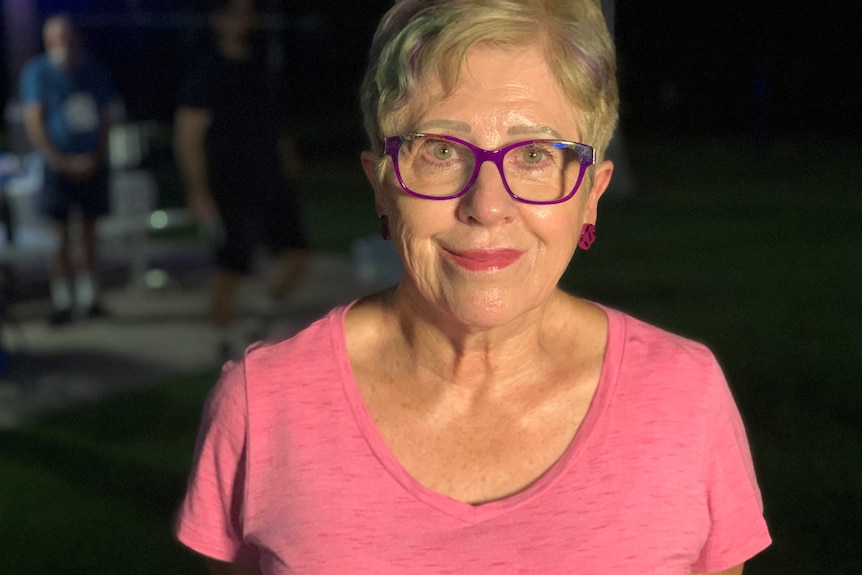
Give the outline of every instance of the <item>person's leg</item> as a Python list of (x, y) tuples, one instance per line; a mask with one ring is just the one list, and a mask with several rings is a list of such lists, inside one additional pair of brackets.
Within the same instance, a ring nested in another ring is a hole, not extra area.
[(264, 203), (266, 207), (260, 216), (262, 228), (266, 231), (266, 241), (278, 257), (276, 268), (267, 287), (270, 296), (277, 300), (284, 300), (305, 277), (311, 260), (311, 253), (308, 247), (307, 236), (300, 207), (294, 196), (294, 192), (288, 185), (271, 194)]
[(83, 258), (82, 267), (84, 271), (90, 274), (95, 274), (97, 270), (97, 247), (96, 224), (96, 219), (89, 217), (84, 217), (82, 221), (83, 231), (82, 229), (83, 251)]
[(306, 277), (311, 263), (311, 254), (309, 250), (299, 205), (293, 195), (293, 191), (286, 183), (274, 182), (268, 189), (270, 193), (262, 193), (258, 203), (262, 207), (256, 214), (258, 225), (264, 235), (263, 240), (274, 256), (273, 264), (267, 269), (265, 280), (265, 294), (256, 301), (256, 310), (260, 319), (260, 331), (262, 336), (279, 339), (291, 335), (298, 326), (284, 312), (284, 302), (291, 296)]
[(51, 223), (52, 229), (57, 241), (57, 248), (50, 258), (50, 265), (51, 277), (66, 281), (70, 279), (73, 271), (72, 258), (72, 248), (68, 222), (56, 220)]
[(71, 245), (68, 222), (57, 220), (52, 223), (52, 228), (57, 241), (57, 248), (50, 260), (50, 287), (52, 306), (52, 312), (49, 319), (50, 323), (56, 325), (70, 322), (72, 318), (72, 292), (71, 281), (72, 275), (71, 254)]
[(75, 298), (77, 307), (83, 315), (90, 316), (100, 315), (103, 311), (98, 302), (98, 251), (96, 225), (95, 218), (85, 216), (82, 221), (83, 259), (79, 268), (76, 272), (75, 283)]
[(246, 275), (250, 274), (254, 247), (258, 232), (245, 204), (234, 197), (226, 198), (216, 194), (215, 198), (219, 208), (223, 233), (215, 253), (215, 265), (216, 269), (211, 286), (211, 318), (217, 332), (218, 342), (217, 350), (219, 362), (236, 357), (249, 342), (238, 320), (238, 297), (241, 285)]
[(293, 249), (284, 251), (278, 256), (277, 267), (268, 287), (268, 291), (271, 297), (277, 300), (285, 299), (296, 287), (304, 278), (310, 265), (311, 259), (311, 252), (306, 249)]
[(83, 315), (91, 317), (101, 315), (104, 311), (99, 303), (98, 292), (99, 285), (97, 219), (109, 214), (109, 200), (108, 177), (107, 171), (103, 170), (95, 175), (91, 180), (80, 184), (76, 187), (77, 199), (82, 211), (82, 260), (76, 272), (75, 285), (76, 306)]
[(210, 287), (211, 319), (216, 330), (217, 342), (217, 361), (222, 363), (236, 357), (248, 343), (245, 335), (240, 328), (237, 321), (237, 303), (239, 290), (245, 275), (229, 268), (217, 267)]
[(241, 273), (225, 268), (217, 268), (211, 287), (211, 316), (216, 326), (221, 330), (228, 330), (234, 323), (236, 319), (236, 305), (239, 288), (243, 277)]
[(73, 298), (71, 280), (73, 276), (72, 251), (68, 221), (70, 201), (68, 182), (59, 174), (50, 170), (46, 170), (43, 190), (40, 196), (40, 210), (51, 222), (51, 228), (57, 247), (49, 258), (50, 288), (52, 311), (49, 317), (49, 322), (54, 325), (71, 322)]

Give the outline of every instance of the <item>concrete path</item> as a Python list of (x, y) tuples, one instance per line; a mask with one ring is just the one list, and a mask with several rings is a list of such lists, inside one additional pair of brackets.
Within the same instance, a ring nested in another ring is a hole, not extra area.
[[(14, 428), (29, 419), (112, 393), (160, 383), (173, 376), (218, 368), (217, 338), (208, 316), (208, 283), (212, 268), (208, 256), (200, 250), (169, 247), (153, 259), (160, 260), (167, 279), (166, 285), (156, 289), (133, 289), (121, 284), (105, 290), (104, 299), (109, 317), (82, 321), (58, 328), (45, 323), (50, 306), (46, 295), (13, 303), (7, 311), (2, 330), (2, 343), (10, 361), (0, 376), (0, 428)], [(288, 300), (265, 321), (256, 308), (264, 296), (263, 283), (258, 277), (244, 283), (240, 296), (241, 323), (246, 332), (274, 339), (289, 335), (335, 306), (381, 288), (372, 281), (359, 281), (350, 258), (315, 252), (309, 274)]]

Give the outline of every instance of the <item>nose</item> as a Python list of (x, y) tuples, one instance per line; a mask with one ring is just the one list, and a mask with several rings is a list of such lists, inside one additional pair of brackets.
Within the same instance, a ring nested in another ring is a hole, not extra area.
[(460, 197), (459, 215), (463, 221), (470, 223), (477, 223), (483, 225), (496, 225), (502, 222), (510, 221), (515, 215), (517, 201), (509, 195), (505, 187), (502, 174), (494, 163), (486, 160), (481, 167), (474, 183), (464, 196)]

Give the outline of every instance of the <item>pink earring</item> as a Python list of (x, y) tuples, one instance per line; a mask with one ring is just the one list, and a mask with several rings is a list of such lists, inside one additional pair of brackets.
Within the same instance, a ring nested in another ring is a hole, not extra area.
[(385, 240), (391, 240), (391, 233), (390, 231), (388, 217), (384, 215), (379, 216), (381, 226), (381, 237)]
[(596, 238), (595, 233), (595, 226), (589, 223), (585, 223), (582, 228), (579, 238), (578, 245), (582, 250), (589, 250)]

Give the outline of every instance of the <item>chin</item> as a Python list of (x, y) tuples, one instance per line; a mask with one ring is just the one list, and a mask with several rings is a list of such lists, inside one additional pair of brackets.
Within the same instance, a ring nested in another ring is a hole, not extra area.
[(466, 328), (487, 329), (504, 326), (518, 321), (543, 305), (550, 294), (537, 290), (537, 286), (528, 282), (503, 282), (493, 283), (489, 281), (410, 281), (411, 275), (405, 274), (399, 287), (399, 291), (415, 312), (430, 318), (436, 317), (442, 324), (459, 325)]
[(468, 297), (458, 299), (449, 303), (448, 308), (452, 316), (460, 323), (466, 326), (477, 328), (491, 328), (503, 326), (517, 320), (531, 310), (535, 306), (527, 306), (525, 299), (513, 293), (500, 290), (483, 290)]

